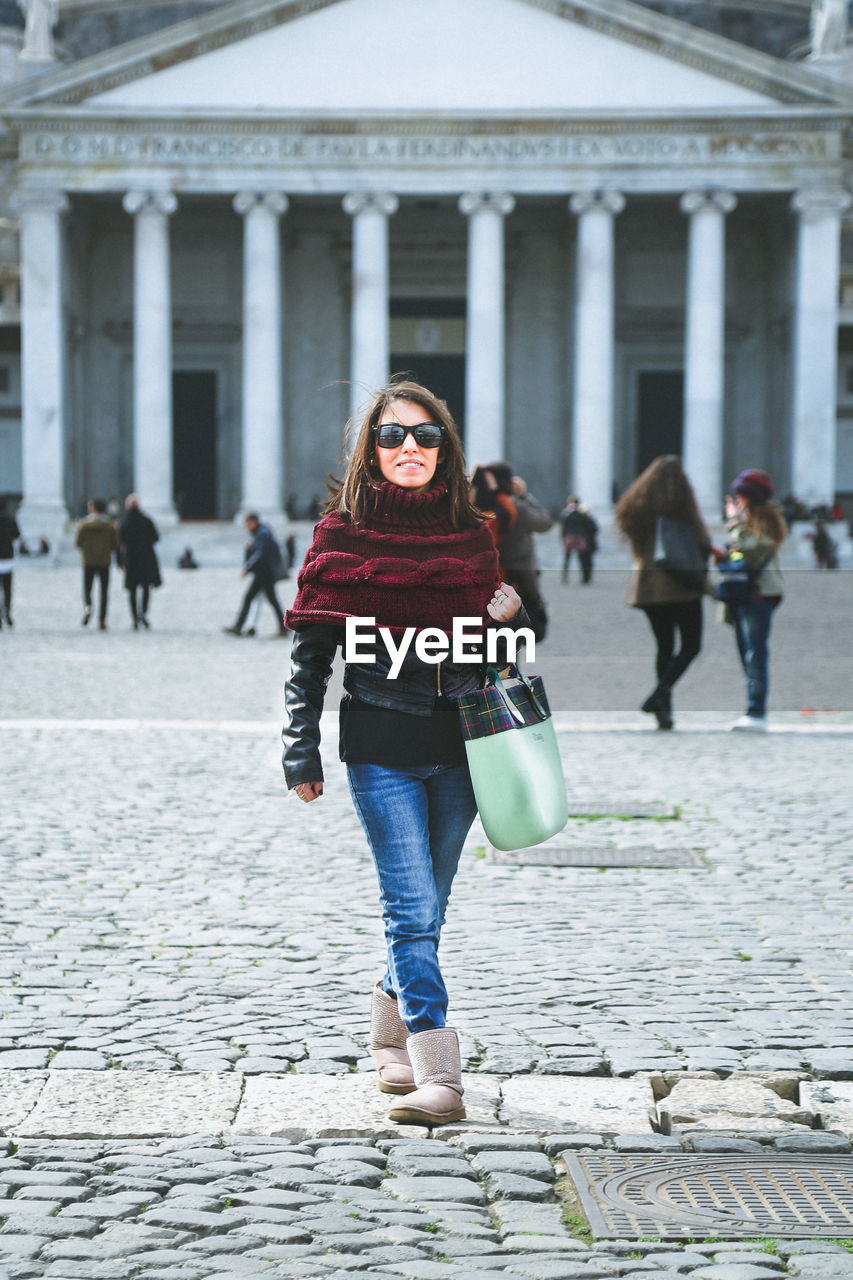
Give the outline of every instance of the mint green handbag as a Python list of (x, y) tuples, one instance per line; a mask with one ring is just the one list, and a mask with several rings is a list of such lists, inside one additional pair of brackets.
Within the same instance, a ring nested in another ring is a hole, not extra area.
[(568, 819), (568, 799), (553, 722), (540, 676), (525, 677), (515, 666), (506, 680), (493, 668), (488, 668), (485, 687), (458, 699), (462, 731), (474, 792), (483, 826), (491, 845), (502, 851), (534, 846), (561, 831)]

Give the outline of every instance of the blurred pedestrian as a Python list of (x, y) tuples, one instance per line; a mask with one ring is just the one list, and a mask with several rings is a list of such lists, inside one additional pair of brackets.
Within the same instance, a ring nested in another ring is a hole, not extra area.
[(735, 730), (767, 731), (766, 707), (769, 684), (769, 635), (774, 614), (783, 597), (783, 580), (778, 561), (778, 550), (787, 537), (787, 526), (781, 511), (772, 501), (774, 487), (767, 471), (751, 469), (740, 473), (733, 483), (725, 505), (729, 542), (726, 549), (714, 548), (714, 561), (741, 559), (756, 572), (754, 587), (748, 598), (741, 603), (725, 605), (725, 620), (734, 626), (738, 651), (746, 678), (747, 712), (730, 727)]
[[(673, 729), (672, 689), (701, 650), (703, 622), (702, 601), (706, 587), (686, 585), (655, 563), (655, 546), (659, 517), (666, 517), (686, 528), (685, 536), (694, 538), (705, 560), (710, 553), (711, 541), (699, 511), (693, 490), (677, 455), (662, 455), (654, 460), (635, 480), (618, 501), (614, 514), (615, 522), (629, 542), (635, 560), (625, 604), (645, 611), (656, 642), (656, 686), (640, 707), (642, 711), (655, 715), (660, 730)], [(676, 635), (680, 647), (675, 651)]]
[(18, 551), (21, 556), (45, 556), (50, 554), (51, 547), (47, 538), (41, 535), (33, 548), (22, 536), (18, 545)]
[(195, 557), (191, 547), (187, 546), (184, 550), (177, 563), (178, 568), (184, 570), (194, 570), (199, 568), (199, 564)]
[(233, 625), (224, 629), (226, 633), (241, 636), (253, 601), (262, 592), (275, 612), (279, 637), (288, 634), (281, 606), (276, 595), (275, 584), (280, 577), (282, 561), (281, 550), (271, 528), (261, 521), (258, 513), (248, 512), (243, 521), (250, 538), (241, 577), (251, 576), (251, 582), (245, 593), (237, 619)]
[(119, 563), (124, 569), (133, 629), (138, 630), (140, 625), (149, 630), (148, 612), (151, 588), (161, 586), (161, 575), (155, 548), (159, 534), (154, 522), (141, 510), (138, 495), (130, 493), (125, 500), (125, 514), (119, 527), (120, 542)]
[(815, 563), (815, 567), (819, 569), (834, 569), (838, 568), (837, 545), (828, 532), (825, 521), (818, 519), (811, 535), (807, 535), (811, 540)]
[(547, 608), (540, 589), (541, 572), (539, 568), (534, 533), (547, 531), (553, 526), (553, 519), (549, 511), (530, 494), (526, 481), (521, 477), (513, 474), (509, 464), (503, 461), (491, 464), (488, 469), (494, 477), (500, 494), (510, 497), (515, 506), (516, 518), (497, 545), (502, 576), (518, 593), (529, 618), (536, 642), (545, 639), (548, 621)]
[(99, 629), (106, 630), (110, 571), (113, 555), (118, 555), (120, 545), (118, 532), (115, 525), (106, 515), (106, 501), (95, 497), (87, 503), (88, 513), (77, 525), (76, 546), (80, 549), (83, 567), (83, 586), (84, 608), (82, 625), (87, 626), (92, 615), (92, 590), (95, 579), (99, 581)]
[(493, 471), (489, 468), (477, 465), (471, 474), (470, 491), (471, 500), (483, 516), (496, 545), (500, 545), (517, 520), (517, 512), (516, 505), (509, 493), (501, 491)]
[(566, 505), (559, 517), (563, 551), (562, 582), (568, 584), (571, 555), (577, 554), (580, 566), (582, 584), (591, 583), (593, 566), (593, 557), (597, 547), (598, 525), (586, 504), (581, 504), (577, 496), (568, 495)]
[(585, 585), (592, 581), (593, 559), (598, 550), (598, 538), (599, 526), (591, 511), (590, 505), (582, 501), (578, 506), (587, 523), (588, 533), (588, 545), (586, 553), (580, 559), (583, 577), (582, 581)]
[(4, 620), (8, 627), (13, 627), (12, 610), (12, 595), (15, 543), (21, 536), (14, 514), (6, 504), (0, 510), (0, 584), (2, 584), (2, 613), (0, 613), (0, 628)]

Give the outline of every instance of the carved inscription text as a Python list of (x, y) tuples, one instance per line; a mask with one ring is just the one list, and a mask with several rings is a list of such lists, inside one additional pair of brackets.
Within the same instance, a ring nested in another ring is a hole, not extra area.
[(824, 163), (838, 158), (839, 139), (833, 133), (789, 132), (702, 134), (633, 133), (620, 135), (585, 133), (521, 135), (363, 135), (260, 132), (82, 131), (28, 129), (22, 133), (21, 152), (24, 163), (69, 164), (119, 166), (139, 163), (211, 166), (323, 165), (334, 167), (377, 165), (472, 168), (477, 166), (546, 167), (553, 165), (675, 165), (746, 161), (754, 164), (787, 162)]

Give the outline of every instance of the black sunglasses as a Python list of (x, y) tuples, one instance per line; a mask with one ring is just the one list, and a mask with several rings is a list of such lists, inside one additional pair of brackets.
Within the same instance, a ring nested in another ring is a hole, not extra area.
[(407, 436), (411, 434), (418, 445), (424, 448), (432, 449), (440, 447), (445, 437), (445, 431), (443, 426), (431, 423), (422, 423), (412, 426), (407, 426), (397, 423), (386, 423), (373, 427), (377, 444), (384, 448), (396, 448), (402, 445)]

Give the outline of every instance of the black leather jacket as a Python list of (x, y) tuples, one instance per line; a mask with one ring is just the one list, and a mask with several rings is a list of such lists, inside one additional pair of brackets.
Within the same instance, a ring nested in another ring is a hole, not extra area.
[[(344, 637), (343, 628), (319, 623), (295, 632), (291, 650), (291, 671), (285, 686), (286, 722), (282, 732), (284, 773), (288, 789), (302, 782), (323, 780), (320, 752), (320, 717), (336, 651)], [(398, 678), (388, 679), (391, 661), (384, 644), (378, 643), (375, 663), (346, 663), (343, 685), (351, 695), (371, 704), (426, 717), (432, 714), (437, 696), (456, 698), (481, 686), (484, 666), (479, 663), (455, 663), (448, 659), (438, 664), (427, 664), (419, 659), (411, 645), (405, 657)], [(523, 606), (509, 625), (514, 630), (531, 625)], [(506, 642), (499, 636), (497, 666), (507, 666)]]

